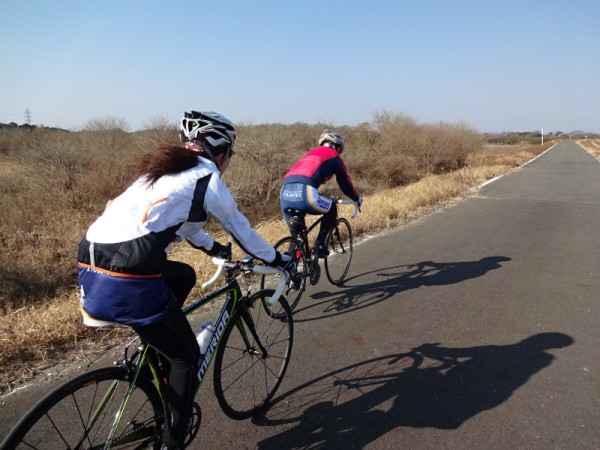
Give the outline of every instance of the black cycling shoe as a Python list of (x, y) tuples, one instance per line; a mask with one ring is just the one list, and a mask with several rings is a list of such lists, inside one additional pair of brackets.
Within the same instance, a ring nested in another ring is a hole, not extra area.
[(188, 423), (188, 428), (183, 448), (189, 446), (197, 434), (199, 430), (202, 418), (202, 414), (200, 405), (196, 402), (193, 403), (192, 414)]
[[(201, 406), (196, 402), (193, 403), (191, 416), (188, 421), (187, 430), (184, 443), (181, 445), (175, 445), (175, 446), (163, 444), (156, 442), (149, 442), (148, 448), (159, 450), (183, 450), (189, 446), (199, 431), (202, 417)], [(164, 423), (161, 432), (157, 438), (162, 441), (162, 433), (164, 430)]]
[(299, 276), (297, 277), (292, 279), (291, 278), (289, 287), (297, 291), (298, 291), (302, 288), (303, 282), (303, 278)]

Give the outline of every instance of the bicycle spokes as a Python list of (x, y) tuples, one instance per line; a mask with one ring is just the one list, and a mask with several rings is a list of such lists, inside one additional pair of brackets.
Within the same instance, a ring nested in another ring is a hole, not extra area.
[[(214, 380), (215, 393), (224, 412), (230, 417), (237, 419), (246, 418), (260, 410), (273, 395), (282, 380), (290, 357), (293, 331), (291, 313), (286, 301), (282, 298), (272, 306), (272, 312), (267, 312), (263, 305), (273, 294), (274, 290), (262, 290), (253, 295), (256, 300), (255, 306), (246, 310), (244, 315), (249, 314), (243, 320), (238, 316), (239, 322), (234, 326), (228, 327), (224, 332), (223, 341), (216, 352)], [(243, 312), (238, 310), (239, 315)]]

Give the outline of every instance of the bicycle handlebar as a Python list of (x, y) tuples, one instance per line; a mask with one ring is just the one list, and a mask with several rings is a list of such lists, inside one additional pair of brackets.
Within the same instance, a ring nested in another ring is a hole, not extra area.
[(360, 209), (357, 202), (353, 201), (354, 200), (341, 199), (337, 199), (336, 202), (338, 204), (352, 204), (354, 207), (354, 211), (351, 216), (352, 220), (353, 219), (357, 216), (360, 211)]
[[(274, 294), (267, 302), (270, 307), (276, 303), (285, 288), (287, 281), (287, 275), (285, 272), (270, 266), (259, 265), (248, 262), (241, 265), (241, 267), (249, 270), (250, 272), (259, 274), (272, 275), (280, 274), (280, 280)], [(224, 268), (227, 262), (232, 262), (221, 258), (212, 257), (212, 261), (217, 267), (216, 271), (210, 279), (201, 285), (201, 289), (204, 291), (210, 289), (216, 282), (222, 274)]]
[(211, 259), (213, 263), (218, 267), (212, 277), (201, 285), (201, 289), (204, 291), (210, 289), (216, 282), (220, 277), (223, 271), (224, 265), (226, 261), (225, 259), (213, 257)]

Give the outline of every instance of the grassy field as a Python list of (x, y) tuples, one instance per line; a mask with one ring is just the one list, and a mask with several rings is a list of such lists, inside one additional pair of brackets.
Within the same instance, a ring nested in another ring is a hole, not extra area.
[(600, 159), (600, 139), (583, 139), (585, 140), (581, 140), (577, 141), (579, 145), (583, 147), (586, 151), (595, 157), (595, 158)]
[[(3, 301), (0, 311), (0, 392), (9, 390), (14, 386), (36, 376), (41, 370), (65, 359), (65, 354), (70, 354), (69, 359), (85, 355), (89, 358), (107, 349), (130, 331), (126, 328), (96, 330), (84, 327), (79, 313), (73, 257), (74, 245), (91, 219), (114, 192), (107, 192), (105, 196), (96, 195), (92, 207), (82, 199), (77, 200), (76, 215), (71, 206), (64, 206), (59, 216), (65, 220), (52, 222), (46, 214), (44, 226), (55, 233), (50, 236), (41, 232), (42, 228), (29, 228), (21, 222), (17, 233), (0, 235), (0, 239), (11, 244), (8, 248), (25, 248), (30, 256), (12, 254), (13, 260), (20, 258), (24, 267), (33, 267), (38, 261), (67, 261), (62, 269), (66, 282), (61, 284), (61, 288), (47, 291), (56, 294), (30, 299), (26, 290), (24, 297), (27, 301)], [(352, 221), (353, 229), (358, 238), (362, 235), (396, 227), (429, 213), (444, 204), (455, 201), (470, 194), (484, 181), (513, 170), (540, 153), (553, 144), (539, 145), (484, 145), (480, 143), (464, 154), (452, 153), (465, 160), (458, 161), (443, 155), (438, 160), (438, 169), (431, 165), (425, 169), (419, 165), (403, 165), (401, 171), (389, 169), (385, 172), (389, 179), (386, 183), (372, 180), (373, 172), (379, 169), (361, 163), (359, 155), (346, 160), (353, 175), (362, 170), (366, 172), (366, 177), (359, 173), (355, 178), (362, 191), (366, 193), (362, 214)], [(171, 258), (189, 263), (197, 270), (198, 280), (206, 280), (214, 269), (207, 256), (185, 244), (173, 247)], [(272, 243), (288, 233), (276, 207), (273, 214), (264, 216), (248, 213), (260, 234)], [(0, 176), (10, 163), (10, 172), (14, 178), (20, 172), (31, 173), (18, 157), (8, 154), (4, 161), (0, 156)], [(235, 179), (231, 190), (239, 197), (245, 198), (245, 187), (235, 184)], [(274, 185), (272, 190), (261, 193), (271, 197), (269, 201), (276, 204), (278, 186)], [(113, 177), (122, 178), (113, 164), (103, 171), (113, 171)], [(213, 228), (213, 234), (220, 242), (229, 240)], [(8, 218), (15, 224), (22, 218), (15, 215)], [(388, 155), (381, 156), (401, 161), (403, 157)], [(233, 166), (227, 174), (234, 173), (242, 168)], [(356, 131), (356, 142), (366, 137)], [(59, 240), (61, 233), (66, 237), (66, 244)], [(450, 130), (444, 128), (441, 133), (447, 137)], [(393, 177), (400, 177), (401, 181), (393, 181)], [(310, 145), (310, 139), (306, 139), (306, 147)], [(274, 165), (270, 170), (277, 174)], [(40, 273), (34, 277), (48, 276)], [(430, 133), (433, 129), (427, 128), (425, 132)], [(468, 139), (474, 138), (467, 132)]]

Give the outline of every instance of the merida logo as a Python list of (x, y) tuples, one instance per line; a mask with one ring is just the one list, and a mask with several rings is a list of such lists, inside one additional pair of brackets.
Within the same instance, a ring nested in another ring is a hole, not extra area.
[(202, 380), (203, 377), (210, 361), (213, 353), (219, 341), (230, 316), (227, 310), (225, 310), (221, 319), (216, 328), (211, 341), (208, 347), (202, 363), (199, 369), (198, 375), (198, 379)]

